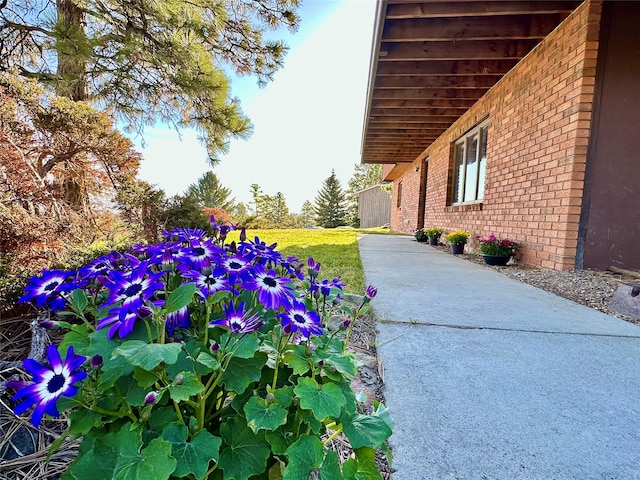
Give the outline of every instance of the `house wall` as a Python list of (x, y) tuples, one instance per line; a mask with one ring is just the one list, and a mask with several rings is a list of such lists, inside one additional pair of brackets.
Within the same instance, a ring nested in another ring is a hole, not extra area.
[[(563, 270), (574, 268), (594, 89), (601, 1), (587, 1), (579, 7), (555, 30), (462, 116), (438, 139), (418, 157), (394, 183), (391, 227), (411, 234), (418, 224), (420, 173), (425, 158), (429, 158), (429, 171), (423, 223), (425, 227), (437, 225), (449, 230), (464, 228), (471, 232), (472, 239), (466, 248), (473, 249), (477, 246), (475, 236), (495, 235), (512, 239), (520, 244), (521, 263)], [(488, 116), (489, 122), (484, 203), (452, 206), (447, 203), (448, 187), (452, 171), (452, 143), (470, 129)], [(400, 208), (396, 208), (397, 183), (403, 181), (403, 196)]]
[(369, 228), (382, 226), (390, 223), (391, 198), (388, 192), (378, 186), (360, 192), (358, 195), (358, 216), (361, 228)]
[(579, 240), (578, 260), (584, 268), (604, 269), (614, 266), (630, 269), (640, 269), (640, 249), (638, 243), (640, 236), (640, 151), (638, 147), (638, 137), (640, 126), (640, 53), (638, 37), (640, 30), (640, 2), (604, 2), (596, 83), (596, 96), (591, 141), (587, 163), (585, 197), (583, 205), (583, 226)]

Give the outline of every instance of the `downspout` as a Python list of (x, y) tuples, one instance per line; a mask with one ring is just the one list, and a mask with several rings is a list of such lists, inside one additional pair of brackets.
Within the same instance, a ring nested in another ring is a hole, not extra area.
[(368, 128), (375, 78), (375, 73), (377, 69), (379, 53), (388, 1), (389, 0), (378, 0), (375, 13), (370, 63), (366, 102), (361, 143), (361, 164), (365, 145), (366, 136)]

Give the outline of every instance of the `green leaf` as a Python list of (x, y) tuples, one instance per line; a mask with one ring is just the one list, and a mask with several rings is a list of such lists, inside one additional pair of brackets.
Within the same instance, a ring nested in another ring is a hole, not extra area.
[(83, 289), (77, 288), (79, 289), (74, 290), (69, 297), (70, 299), (70, 303), (71, 307), (75, 312), (79, 313), (83, 312), (86, 307), (88, 303), (87, 297)]
[(270, 445), (266, 440), (262, 431), (255, 433), (246, 425), (241, 417), (237, 416), (219, 426), (224, 445), (220, 455), (219, 465), (224, 471), (224, 480), (247, 480), (250, 476), (264, 473), (270, 453)]
[(337, 453), (332, 450), (327, 450), (320, 471), (320, 480), (343, 480)]
[(293, 387), (289, 386), (279, 388), (273, 391), (275, 402), (279, 405), (285, 408), (289, 407), (293, 401), (294, 394), (293, 391)]
[(114, 350), (114, 355), (125, 358), (131, 365), (140, 367), (146, 370), (152, 370), (161, 363), (172, 364), (176, 362), (181, 349), (181, 345), (177, 343), (163, 344), (150, 344), (137, 340), (132, 340), (125, 342)]
[(213, 296), (207, 298), (207, 303), (209, 303), (213, 305), (218, 304), (223, 301), (229, 298), (231, 298), (232, 294), (233, 293), (227, 290), (217, 291)]
[(275, 430), (281, 425), (286, 424), (288, 411), (276, 403), (272, 403), (268, 404), (266, 400), (256, 396), (254, 396), (245, 404), (244, 409), (248, 426), (255, 432), (262, 429), (271, 431)]
[(188, 305), (196, 291), (196, 285), (193, 283), (184, 283), (169, 295), (164, 306), (164, 310), (168, 313), (174, 312)]
[(304, 436), (300, 437), (295, 443), (288, 448), (286, 452), (289, 462), (285, 471), (283, 480), (291, 480), (308, 479), (310, 474), (314, 469), (319, 468), (323, 460), (324, 454), (323, 444), (317, 436)]
[(69, 346), (73, 346), (75, 354), (85, 355), (89, 348), (90, 342), (86, 324), (76, 325), (72, 326), (72, 330), (68, 331), (59, 345), (58, 350), (62, 355), (66, 355)]
[(350, 416), (344, 415), (341, 419), (343, 426), (343, 431), (354, 449), (366, 446), (376, 448), (381, 447), (387, 439), (392, 434), (392, 430), (386, 422), (384, 418), (374, 415), (368, 415), (355, 414)]
[(292, 444), (295, 439), (293, 433), (288, 431), (285, 426), (285, 428), (280, 428), (275, 431), (269, 431), (265, 432), (265, 437), (271, 446), (271, 450), (273, 454), (278, 455), (284, 455), (288, 447)]
[(306, 352), (306, 346), (302, 345), (295, 345), (292, 350), (288, 350), (284, 355), (284, 360), (287, 365), (292, 368), (295, 375), (303, 375), (311, 369), (311, 361)]
[(355, 376), (357, 372), (357, 368), (355, 362), (353, 358), (347, 355), (332, 354), (325, 360), (325, 364), (333, 367), (339, 372), (350, 377), (351, 378)]
[(100, 423), (101, 418), (101, 414), (91, 410), (85, 409), (80, 410), (76, 410), (70, 413), (68, 417), (68, 432), (74, 434), (83, 435), (89, 432), (92, 428)]
[(136, 380), (130, 376), (122, 376), (115, 382), (121, 394), (129, 405), (134, 406), (140, 406), (144, 405), (145, 397), (148, 392), (148, 390), (139, 386)]
[(225, 385), (227, 390), (233, 391), (239, 394), (243, 392), (253, 382), (259, 381), (261, 377), (261, 371), (266, 361), (267, 357), (264, 353), (257, 353), (254, 358), (244, 359), (235, 357), (230, 360), (229, 364), (222, 377), (222, 381)]
[(179, 478), (187, 477), (191, 473), (199, 480), (204, 479), (209, 468), (209, 464), (211, 460), (218, 462), (218, 453), (222, 440), (214, 436), (206, 430), (202, 430), (187, 442), (188, 428), (182, 424), (174, 423), (167, 426), (161, 436), (172, 444), (172, 455), (177, 461), (177, 465), (175, 470), (172, 475)]
[(209, 372), (218, 370), (221, 366), (217, 359), (208, 352), (203, 351), (197, 356), (196, 361), (201, 364), (208, 368)]
[[(240, 338), (230, 350), (233, 356), (236, 357), (248, 359), (253, 357), (258, 350), (260, 345), (260, 341), (255, 333), (250, 335), (245, 335)], [(226, 335), (221, 339), (221, 343), (224, 344)], [(238, 334), (232, 334), (230, 331), (229, 334), (234, 336)]]
[(302, 408), (311, 410), (316, 418), (321, 421), (328, 417), (338, 417), (342, 408), (346, 401), (341, 389), (337, 385), (329, 383), (330, 384), (319, 385), (314, 378), (302, 377), (298, 379), (298, 385), (294, 388), (294, 392), (300, 399), (300, 404)]
[(71, 478), (78, 479), (142, 480), (167, 480), (175, 469), (177, 462), (171, 455), (171, 444), (163, 439), (157, 438), (151, 441), (146, 448), (142, 448), (141, 429), (131, 429), (131, 424), (125, 424), (119, 431), (102, 434), (98, 437), (84, 438), (88, 441), (81, 446), (81, 453), (73, 464), (69, 467), (68, 473)]
[(204, 386), (196, 377), (193, 373), (187, 372), (183, 372), (178, 375), (182, 375), (182, 380), (179, 384), (174, 382), (169, 388), (170, 397), (177, 402), (186, 401), (191, 397), (204, 391)]
[(151, 386), (158, 381), (159, 377), (154, 373), (143, 369), (138, 367), (134, 368), (133, 376), (137, 381), (137, 382), (140, 387), (147, 388)]
[(343, 464), (343, 474), (344, 480), (382, 480), (382, 478), (375, 463), (375, 450), (370, 448), (363, 447), (355, 450), (356, 458), (348, 460)]

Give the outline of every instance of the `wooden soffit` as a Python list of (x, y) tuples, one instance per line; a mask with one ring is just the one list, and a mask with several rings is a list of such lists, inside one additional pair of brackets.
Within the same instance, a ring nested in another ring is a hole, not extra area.
[(394, 163), (411, 162), (544, 38), (580, 5), (583, 1), (442, 1), (378, 0), (370, 65), (368, 90), (361, 151), (361, 163)]

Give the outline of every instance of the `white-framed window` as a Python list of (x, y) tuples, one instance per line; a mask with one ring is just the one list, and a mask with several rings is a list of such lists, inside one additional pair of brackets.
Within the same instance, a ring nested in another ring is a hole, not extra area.
[(476, 203), (482, 202), (484, 191), (486, 164), (488, 121), (487, 119), (465, 134), (454, 143), (452, 186), (451, 204)]

